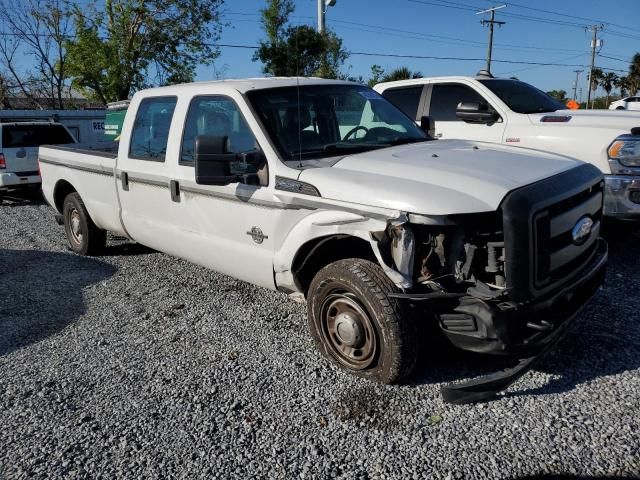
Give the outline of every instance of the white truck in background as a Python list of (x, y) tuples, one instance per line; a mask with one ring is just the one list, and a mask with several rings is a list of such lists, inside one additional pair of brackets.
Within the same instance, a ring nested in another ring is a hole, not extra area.
[(476, 77), (453, 76), (449, 77), (435, 77), (380, 83), (373, 88), (418, 122), (424, 116), (428, 116), (433, 125), (435, 138), (474, 140), (541, 150), (572, 157), (594, 165), (605, 175), (605, 201), (604, 212), (606, 216), (630, 219), (640, 219), (640, 112), (600, 110), (570, 110), (547, 94), (528, 84), (517, 80), (498, 78), (482, 72)]
[(430, 323), (462, 350), (526, 357), (517, 367), (485, 379), (444, 387), (445, 400), (458, 403), (487, 399), (516, 380), (559, 339), (602, 283), (608, 248), (598, 234), (602, 215), (603, 177), (596, 167), (553, 154), (470, 141), (435, 141), (403, 113), (370, 88), (347, 82), (300, 78), (271, 78), (197, 83), (145, 90), (136, 93), (126, 114), (117, 153), (49, 146), (39, 149), (44, 194), (65, 229), (71, 249), (80, 254), (97, 254), (105, 244), (107, 231), (257, 285), (307, 300), (309, 328), (319, 350), (338, 366), (354, 374), (392, 384), (410, 376), (420, 346), (416, 332), (420, 324)]

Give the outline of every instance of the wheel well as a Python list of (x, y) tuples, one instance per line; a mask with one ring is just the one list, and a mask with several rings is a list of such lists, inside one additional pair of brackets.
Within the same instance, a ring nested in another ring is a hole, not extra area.
[(292, 266), (292, 272), (305, 295), (313, 278), (319, 270), (327, 265), (336, 261), (348, 258), (360, 258), (377, 262), (375, 255), (369, 242), (358, 237), (343, 234), (317, 238), (306, 243), (298, 250)]
[(60, 213), (62, 213), (63, 205), (64, 200), (68, 194), (76, 192), (76, 189), (68, 182), (64, 180), (59, 180), (54, 188), (53, 197), (56, 209)]

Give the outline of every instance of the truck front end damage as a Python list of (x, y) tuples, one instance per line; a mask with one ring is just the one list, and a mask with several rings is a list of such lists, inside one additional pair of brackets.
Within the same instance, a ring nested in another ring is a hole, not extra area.
[[(438, 225), (419, 216), (408, 216), (407, 222), (391, 221), (384, 235), (372, 234), (381, 263), (396, 272), (395, 284), (409, 286), (395, 296), (414, 305), (427, 321), (433, 320), (454, 346), (476, 352), (524, 357), (516, 368), (486, 378), (442, 388), (445, 400), (462, 403), (490, 398), (522, 376), (566, 331), (569, 324), (594, 295), (604, 278), (607, 255), (607, 245), (599, 236), (604, 188), (602, 176), (593, 166), (585, 165), (516, 190), (507, 195), (496, 212), (453, 215)], [(404, 282), (396, 281), (398, 274)]]

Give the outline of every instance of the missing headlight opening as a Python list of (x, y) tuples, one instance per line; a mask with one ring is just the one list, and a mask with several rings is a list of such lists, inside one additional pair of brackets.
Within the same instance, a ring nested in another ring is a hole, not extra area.
[(505, 252), (504, 239), (500, 217), (497, 213), (460, 216), (455, 219), (455, 225), (435, 226), (408, 224), (390, 227), (388, 232), (391, 240), (391, 256), (395, 267), (399, 272), (413, 279), (413, 293), (447, 292), (465, 293), (468, 288), (480, 283), (489, 289), (502, 290), (506, 287), (505, 268)]

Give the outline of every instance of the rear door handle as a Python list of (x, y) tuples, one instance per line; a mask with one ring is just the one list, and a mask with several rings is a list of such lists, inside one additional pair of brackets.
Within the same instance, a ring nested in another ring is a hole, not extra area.
[(179, 182), (176, 180), (171, 180), (170, 182), (170, 186), (171, 198), (173, 202), (180, 202), (180, 189)]
[(128, 176), (127, 172), (122, 171), (120, 175), (121, 179), (122, 190), (124, 191), (128, 191), (129, 189), (129, 183)]

